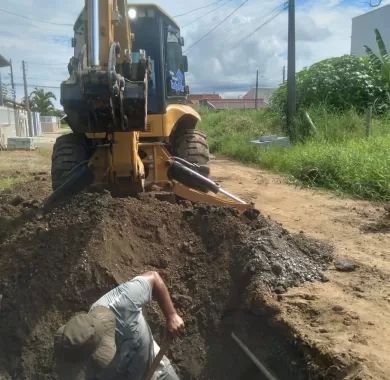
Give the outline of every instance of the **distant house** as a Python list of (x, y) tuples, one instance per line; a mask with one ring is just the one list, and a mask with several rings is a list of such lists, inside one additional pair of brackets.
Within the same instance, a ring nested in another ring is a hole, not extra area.
[[(267, 104), (268, 104), (272, 95), (276, 89), (277, 88), (266, 87), (262, 87), (258, 89), (258, 99), (264, 100), (263, 101)], [(250, 99), (254, 100), (256, 95), (256, 88), (251, 88), (248, 93), (244, 95), (243, 99), (249, 100)]]
[(188, 97), (189, 104), (196, 105), (197, 105), (201, 102), (199, 101), (208, 100), (217, 100), (221, 99), (221, 96), (218, 94), (212, 93), (214, 94), (190, 94)]
[(362, 15), (353, 18), (352, 23), (352, 30), (351, 53), (353, 55), (362, 56), (366, 55), (365, 46), (368, 46), (376, 52), (378, 51), (374, 29), (378, 29), (379, 30), (388, 49), (390, 49), (390, 5), (385, 6), (381, 7)]
[[(208, 108), (215, 111), (233, 109), (247, 110), (251, 110), (255, 109), (255, 100), (249, 99), (221, 99), (209, 100), (203, 99), (205, 100), (201, 100), (199, 104)], [(265, 108), (266, 105), (263, 99), (258, 99), (258, 108)]]

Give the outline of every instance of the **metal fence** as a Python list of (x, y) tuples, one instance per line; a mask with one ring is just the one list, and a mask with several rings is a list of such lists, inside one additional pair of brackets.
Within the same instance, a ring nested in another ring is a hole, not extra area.
[(43, 133), (53, 133), (58, 132), (61, 126), (60, 118), (59, 117), (49, 116), (40, 116), (40, 120)]

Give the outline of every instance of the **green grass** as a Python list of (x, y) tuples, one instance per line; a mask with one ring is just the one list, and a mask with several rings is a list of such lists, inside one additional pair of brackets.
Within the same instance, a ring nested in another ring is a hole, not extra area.
[(261, 135), (281, 133), (282, 120), (276, 115), (268, 111), (248, 112), (231, 111), (211, 114), (202, 112), (203, 119), (200, 128), (208, 134), (211, 152), (233, 158), (246, 163), (254, 163), (262, 167), (278, 172), (288, 174), (305, 185), (330, 189), (365, 199), (384, 201), (390, 201), (390, 115), (375, 119), (373, 125), (373, 135), (367, 139), (365, 135), (366, 116), (358, 114), (353, 110), (342, 113), (331, 112), (324, 107), (319, 107), (308, 111), (316, 126), (316, 131), (311, 130), (303, 117), (297, 118), (297, 127), (296, 142), (291, 149), (273, 147), (261, 149), (251, 144), (250, 140)]
[(3, 178), (0, 178), (0, 192), (13, 189), (14, 188), (18, 185), (24, 183), (28, 181), (28, 177), (23, 175), (19, 175), (21, 176), (11, 176)]

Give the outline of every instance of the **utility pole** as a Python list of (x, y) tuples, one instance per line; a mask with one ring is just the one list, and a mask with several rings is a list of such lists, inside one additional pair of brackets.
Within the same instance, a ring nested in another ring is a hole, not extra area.
[(283, 66), (283, 72), (282, 77), (283, 75), (283, 79), (282, 83), (284, 84), (286, 81), (286, 66)]
[(18, 117), (16, 107), (16, 94), (14, 78), (13, 67), (12, 61), (11, 59), (9, 60), (10, 64), (10, 75), (11, 79), (12, 97), (13, 103), (14, 115), (15, 127), (17, 131), (18, 125)]
[(296, 112), (296, 50), (295, 44), (296, 40), (295, 35), (295, 0), (289, 0), (289, 12), (288, 35), (288, 95), (287, 126), (290, 133), (294, 130), (294, 120)]
[(259, 71), (257, 68), (256, 81), (256, 85), (255, 102), (255, 108), (257, 111), (258, 107), (258, 97), (259, 81)]
[(3, 91), (2, 80), (1, 71), (0, 73), (0, 106), (3, 106), (4, 105), (3, 96)]
[(28, 116), (28, 123), (29, 135), (30, 137), (33, 136), (32, 121), (30, 108), (28, 92), (28, 88), (26, 74), (26, 67), (24, 59), (22, 62), (23, 75), (24, 87), (25, 103)]

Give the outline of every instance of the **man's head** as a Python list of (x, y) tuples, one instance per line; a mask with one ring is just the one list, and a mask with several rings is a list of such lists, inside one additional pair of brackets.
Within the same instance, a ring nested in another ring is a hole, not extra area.
[(104, 307), (96, 307), (87, 314), (83, 313), (74, 317), (65, 325), (60, 328), (55, 335), (54, 344), (55, 355), (58, 375), (61, 380), (87, 380), (94, 379), (99, 373), (110, 365), (114, 358), (116, 352), (115, 337), (115, 316), (112, 311)]

